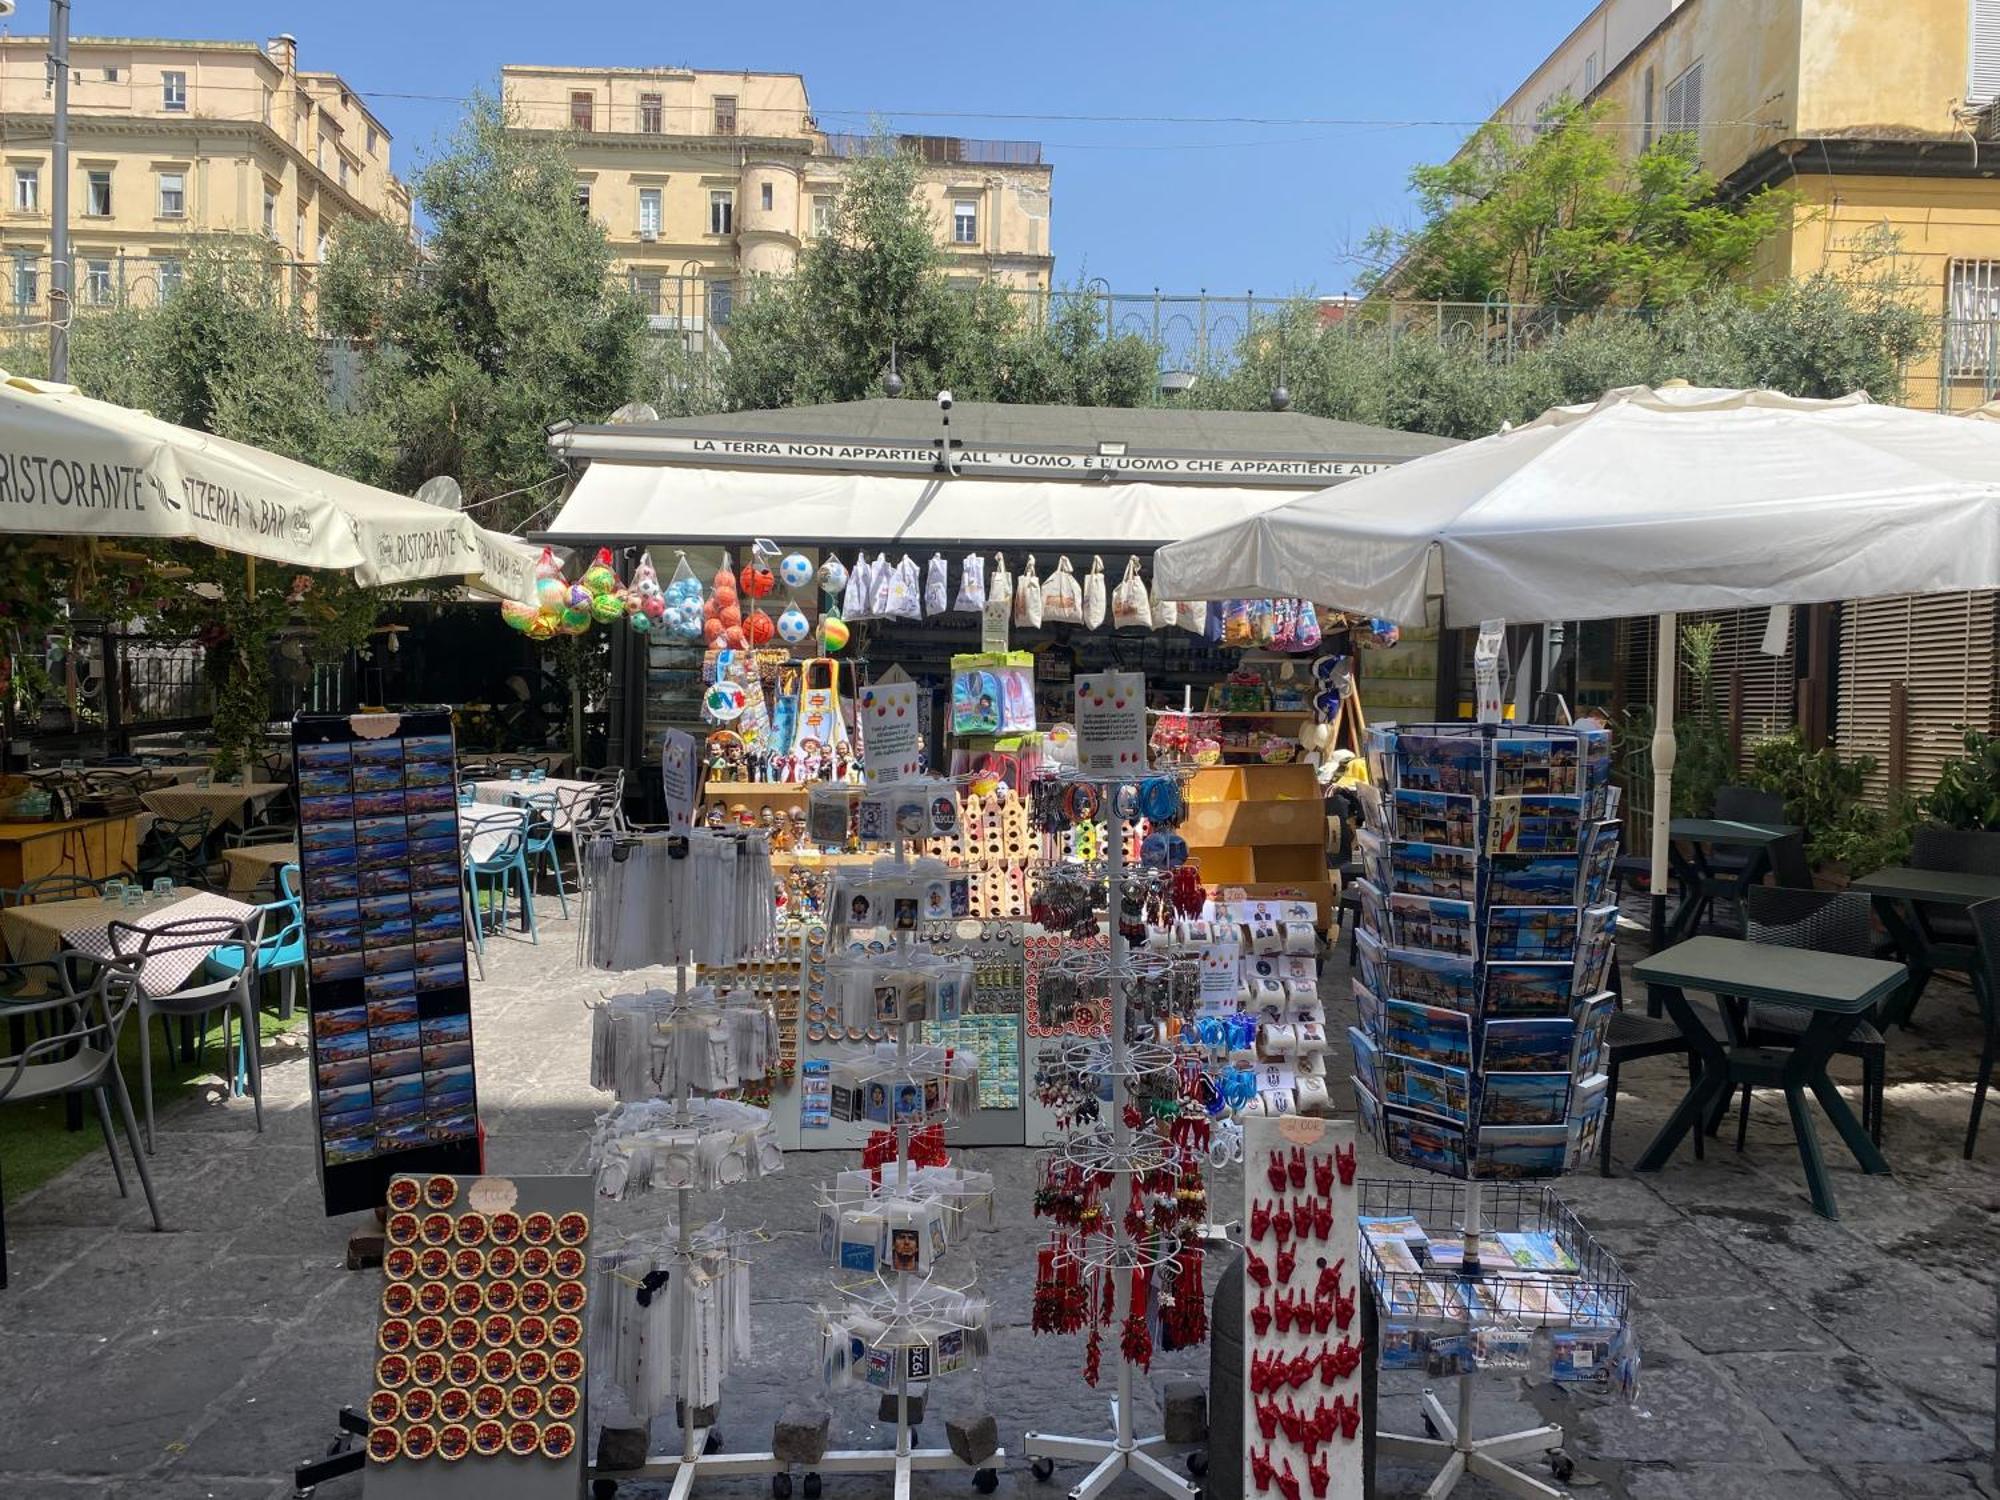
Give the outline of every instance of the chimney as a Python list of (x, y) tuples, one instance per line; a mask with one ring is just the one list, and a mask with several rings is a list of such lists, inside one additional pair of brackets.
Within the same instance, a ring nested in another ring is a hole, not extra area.
[(284, 75), (291, 75), (296, 69), (296, 37), (288, 33), (281, 33), (269, 40), (264, 49), (267, 55)]

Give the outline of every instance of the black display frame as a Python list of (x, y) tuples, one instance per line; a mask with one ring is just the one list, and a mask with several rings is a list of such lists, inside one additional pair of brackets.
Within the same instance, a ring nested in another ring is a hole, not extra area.
[[(392, 1177), (407, 1173), (479, 1174), (483, 1165), (465, 926), (456, 744), (449, 708), (417, 708), (384, 714), (299, 714), (292, 723), (294, 801), (299, 810), (300, 880), (307, 954), (306, 987), (317, 1173), (328, 1216), (380, 1208)], [(357, 1054), (351, 1042), (357, 1016), (368, 1047)], [(364, 764), (376, 784), (363, 790), (353, 772)], [(408, 912), (408, 936), (399, 939), (400, 912)], [(337, 791), (336, 768), (344, 769), (347, 791)], [(412, 760), (422, 779), (406, 781)], [(414, 1099), (407, 1097), (411, 1077), (419, 1080)], [(409, 792), (421, 793), (421, 806), (409, 805)], [(359, 1089), (366, 1085), (365, 1123)]]

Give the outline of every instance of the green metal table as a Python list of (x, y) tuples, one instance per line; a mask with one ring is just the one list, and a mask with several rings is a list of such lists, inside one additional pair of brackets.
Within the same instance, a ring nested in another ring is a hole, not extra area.
[[(1695, 937), (1702, 912), (1708, 909), (1716, 895), (1737, 896), (1742, 888), (1759, 880), (1770, 863), (1770, 849), (1782, 840), (1803, 833), (1796, 825), (1764, 824), (1709, 818), (1674, 818), (1670, 824), (1669, 859), (1674, 872), (1680, 879), (1683, 895), (1663, 933), (1654, 935), (1657, 949)], [(1746, 868), (1729, 871), (1726, 878), (1708, 860), (1706, 850), (1722, 847), (1746, 848), (1754, 853)]]
[[(1829, 1219), (1839, 1217), (1805, 1096), (1810, 1091), (1865, 1173), (1888, 1173), (1889, 1164), (1845, 1103), (1825, 1069), (1836, 1047), (1871, 1009), (1903, 985), (1907, 972), (1902, 964), (1703, 935), (1640, 960), (1632, 969), (1685, 1034), (1699, 1062), (1695, 1081), (1634, 1169), (1659, 1171), (1690, 1130), (1698, 1130), (1740, 1085), (1784, 1090), (1814, 1208)], [(1796, 1048), (1780, 1049), (1735, 1046), (1715, 1034), (1687, 998), (1690, 989), (1729, 999), (1795, 1007), (1812, 1013), (1806, 1030)]]
[(1883, 868), (1851, 882), (1850, 889), (1868, 894), (1912, 972), (1912, 982), (1887, 1019), (1907, 1026), (1917, 1001), (1933, 973), (1941, 969), (1970, 973), (1977, 960), (1972, 945), (1939, 940), (1922, 918), (1923, 906), (1941, 907), (1962, 915), (1971, 904), (2000, 897), (2000, 876), (1896, 866)]

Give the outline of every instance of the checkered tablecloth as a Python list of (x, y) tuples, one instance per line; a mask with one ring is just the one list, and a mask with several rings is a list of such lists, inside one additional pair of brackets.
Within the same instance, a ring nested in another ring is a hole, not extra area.
[(572, 810), (596, 788), (596, 782), (550, 777), (539, 783), (499, 779), (474, 782), (476, 800), (481, 804), (510, 805), (515, 797), (538, 793), (553, 793), (556, 797), (556, 815), (554, 820), (557, 831), (566, 832), (570, 830)]
[(227, 784), (203, 788), (185, 785), (159, 789), (145, 793), (141, 799), (150, 811), (164, 818), (186, 818), (205, 808), (212, 813), (212, 827), (241, 826), (247, 819), (249, 811), (288, 789), (283, 784), (253, 782), (247, 785)]
[(526, 809), (516, 806), (481, 803), (459, 809), (462, 837), (468, 857), (475, 861), (483, 861), (492, 857), (510, 830), (521, 827), (526, 820)]
[[(19, 962), (53, 958), (67, 948), (102, 958), (115, 956), (109, 927), (113, 921), (150, 930), (169, 922), (199, 917), (246, 918), (256, 907), (226, 897), (179, 888), (174, 899), (164, 904), (153, 897), (132, 908), (102, 897), (10, 907), (0, 912), (0, 933), (4, 933), (10, 955)], [(140, 974), (141, 984), (153, 995), (165, 995), (186, 984), (212, 949), (191, 947), (148, 959)], [(125, 945), (129, 953), (138, 940), (127, 935)]]
[(298, 864), (300, 860), (299, 846), (294, 842), (251, 845), (222, 851), (222, 857), (229, 870), (228, 889), (232, 896), (249, 896), (266, 889), (276, 892), (276, 871), (285, 864)]

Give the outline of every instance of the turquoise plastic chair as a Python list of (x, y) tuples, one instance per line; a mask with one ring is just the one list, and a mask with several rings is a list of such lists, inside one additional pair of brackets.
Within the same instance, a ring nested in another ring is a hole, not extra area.
[(561, 861), (556, 845), (559, 798), (554, 791), (524, 794), (516, 800), (528, 811), (523, 846), (529, 876), (537, 876), (545, 863), (553, 871), (563, 915), (566, 920), (569, 914)]
[[(306, 963), (302, 901), (298, 890), (299, 870), (296, 864), (281, 865), (278, 874), (279, 900), (259, 906), (264, 930), (274, 931), (274, 936), (257, 941), (256, 968), (259, 976), (275, 972), (280, 975), (280, 1020), (289, 1020), (294, 1013), (297, 981)], [(214, 949), (203, 963), (209, 977), (219, 980), (235, 976), (243, 966), (243, 951), (238, 945), (227, 945)], [(239, 1033), (235, 1062), (236, 1085), (240, 1092), (247, 1086), (246, 1060), (242, 1051), (244, 1039)]]
[[(505, 926), (509, 885), (519, 882), (523, 905), (523, 928), (538, 945), (536, 916), (529, 883), (526, 855), (525, 820), (487, 818), (464, 823), (465, 845), (464, 874), (471, 893), (475, 947), (483, 956), (484, 916), (488, 906), (481, 896), (489, 889), (482, 882), (494, 882), (490, 888), (501, 926)], [(482, 840), (488, 843), (483, 854), (475, 858), (472, 845)]]

